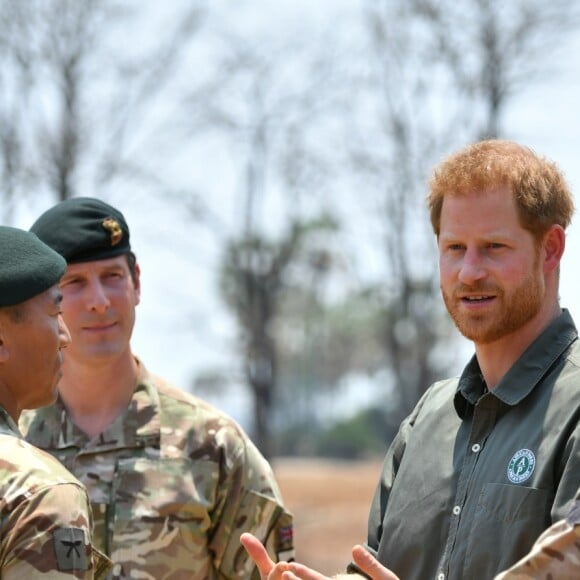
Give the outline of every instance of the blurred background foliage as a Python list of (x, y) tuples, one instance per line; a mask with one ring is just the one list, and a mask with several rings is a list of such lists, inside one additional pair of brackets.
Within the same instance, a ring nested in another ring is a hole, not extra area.
[[(449, 373), (457, 365), (458, 339), (439, 299), (436, 249), (424, 204), (429, 171), (447, 152), (474, 139), (504, 136), (506, 109), (533, 85), (552, 82), (567, 38), (578, 29), (579, 4), (567, 1), (521, 0), (324, 0), (272, 4), (264, 0), (214, 1), (0, 0), (0, 189), (2, 223), (28, 226), (34, 216), (57, 200), (79, 195), (97, 195), (155, 225), (152, 243), (136, 253), (165, 249), (164, 267), (144, 275), (163, 279), (168, 326), (192, 325), (199, 344), (184, 345), (166, 332), (164, 357), (174, 351), (193, 353), (213, 340), (204, 321), (218, 309), (236, 329), (215, 361), (196, 360), (191, 383), (182, 387), (222, 402), (242, 388), (253, 401), (247, 428), (265, 454), (323, 455), (354, 458), (383, 453), (401, 421), (431, 382)], [(188, 272), (211, 271), (210, 300)], [(170, 271), (168, 255), (178, 256), (176, 270)], [(140, 222), (128, 216), (134, 232)]]

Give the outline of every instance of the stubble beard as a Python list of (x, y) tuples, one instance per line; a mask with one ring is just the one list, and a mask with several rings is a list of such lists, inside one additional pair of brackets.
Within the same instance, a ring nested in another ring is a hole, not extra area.
[[(456, 287), (451, 293), (442, 293), (446, 307), (457, 328), (467, 339), (480, 344), (488, 344), (496, 341), (520, 329), (535, 316), (541, 309), (545, 293), (543, 281), (536, 265), (515, 289), (508, 294), (500, 288), (481, 285)], [(491, 293), (496, 296), (494, 300), (493, 311), (481, 314), (464, 312), (457, 294), (466, 290), (473, 293)]]

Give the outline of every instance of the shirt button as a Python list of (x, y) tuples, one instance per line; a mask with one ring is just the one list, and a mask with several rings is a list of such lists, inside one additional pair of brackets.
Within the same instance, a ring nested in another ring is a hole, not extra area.
[(477, 443), (473, 445), (471, 449), (472, 449), (472, 452), (476, 453), (480, 451), (481, 447), (479, 443), (478, 445)]
[(459, 505), (455, 505), (453, 509), (453, 514), (455, 515), (459, 515), (461, 511), (461, 507)]
[(438, 580), (445, 580), (445, 575), (443, 573), (439, 573), (441, 574), (438, 574), (437, 579)]

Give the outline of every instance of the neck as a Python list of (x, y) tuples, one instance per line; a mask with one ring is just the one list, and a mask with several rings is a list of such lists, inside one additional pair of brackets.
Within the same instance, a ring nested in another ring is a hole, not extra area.
[(65, 356), (65, 362), (63, 366), (63, 377), (59, 385), (59, 393), (70, 417), (76, 426), (92, 438), (100, 434), (118, 417), (126, 410), (137, 382), (138, 372), (137, 362), (129, 350), (113, 361), (91, 362), (78, 361)]
[(13, 396), (9, 388), (7, 388), (3, 381), (0, 380), (0, 404), (15, 422), (17, 423), (21, 412), (21, 410), (17, 402)]
[(546, 309), (528, 322), (524, 327), (491, 343), (475, 343), (475, 349), (478, 362), (488, 389), (493, 390), (505, 375), (521, 356), (524, 352), (545, 329), (551, 322), (561, 314), (561, 307), (557, 303), (552, 307)]

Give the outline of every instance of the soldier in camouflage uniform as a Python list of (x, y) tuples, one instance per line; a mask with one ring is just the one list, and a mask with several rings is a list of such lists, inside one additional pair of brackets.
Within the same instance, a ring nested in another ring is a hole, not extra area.
[(129, 230), (123, 215), (111, 206), (93, 198), (75, 198), (56, 205), (38, 219), (31, 229), (46, 243), (66, 258), (69, 265), (60, 285), (63, 296), (62, 312), (72, 337), (56, 404), (23, 417), (20, 424), (28, 440), (50, 452), (75, 474), (88, 488), (95, 521), (94, 541), (114, 562), (111, 578), (133, 578), (206, 580), (260, 577), (239, 541), (240, 532), (251, 531), (265, 543), (273, 560), (293, 558), (292, 517), (285, 509), (271, 468), (239, 426), (232, 419), (200, 399), (175, 388), (148, 372), (143, 363), (132, 354), (129, 343), (140, 292), (140, 273), (129, 243)]
[(86, 490), (57, 460), (23, 440), (16, 423), (22, 410), (52, 403), (56, 396), (56, 385), (61, 373), (62, 359), (61, 350), (69, 344), (70, 337), (60, 314), (61, 295), (56, 285), (65, 271), (66, 264), (62, 257), (39, 241), (33, 234), (14, 228), (0, 226), (0, 575), (5, 580), (103, 577), (110, 566), (108, 560), (91, 549), (91, 517)]

